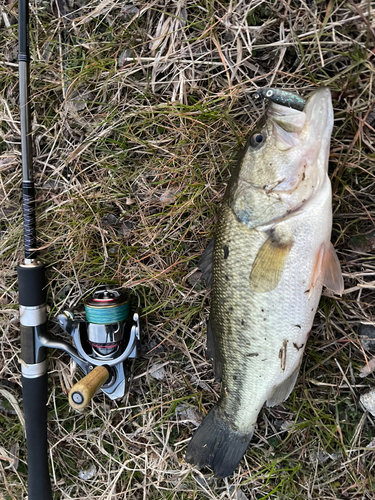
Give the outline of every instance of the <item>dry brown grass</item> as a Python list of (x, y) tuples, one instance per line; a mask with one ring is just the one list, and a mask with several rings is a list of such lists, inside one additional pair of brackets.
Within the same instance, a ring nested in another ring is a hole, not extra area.
[[(373, 448), (368, 448), (373, 434), (373, 419), (359, 406), (359, 395), (373, 385), (373, 378), (361, 379), (357, 376), (367, 354), (362, 350), (356, 332), (361, 323), (374, 324), (374, 252), (352, 238), (374, 231), (374, 67), (375, 23), (369, 2), (262, 1), (203, 2), (155, 0), (129, 4), (117, 0), (52, 2), (33, 0), (31, 4), (32, 73), (31, 77), (36, 181), (38, 190), (38, 231), (43, 260), (48, 264), (50, 327), (57, 334), (55, 314), (75, 301), (85, 290), (98, 283), (116, 283), (137, 288), (143, 299), (144, 355), (137, 361), (130, 393), (121, 401), (111, 402), (99, 394), (85, 413), (77, 414), (68, 407), (66, 391), (76, 377), (68, 358), (55, 351), (50, 356), (49, 434), (52, 482), (56, 499), (277, 499), (374, 499)], [(240, 146), (263, 112), (261, 103), (254, 99), (256, 88), (272, 85), (306, 94), (317, 85), (331, 87), (335, 112), (330, 171), (334, 188), (334, 240), (344, 272), (346, 291), (339, 301), (323, 296), (295, 390), (284, 406), (264, 410), (258, 421), (258, 432), (238, 470), (228, 480), (217, 480), (207, 471), (200, 472), (184, 462), (184, 451), (197, 423), (218, 397), (218, 388), (205, 355), (205, 330), (209, 295), (197, 279), (196, 264), (214, 228), (216, 210)], [(11, 0), (0, 6), (0, 216), (2, 268), (0, 276), (1, 324), (0, 377), (20, 386), (16, 265), (22, 258), (22, 216), (20, 208), (20, 146), (17, 55), (17, 4)], [(16, 412), (0, 413), (0, 497), (17, 500), (26, 496), (25, 444), (22, 423)], [(79, 472), (92, 468), (92, 479), (81, 479)], [(0, 386), (2, 405), (10, 398)], [(22, 405), (17, 390), (13, 406)]]

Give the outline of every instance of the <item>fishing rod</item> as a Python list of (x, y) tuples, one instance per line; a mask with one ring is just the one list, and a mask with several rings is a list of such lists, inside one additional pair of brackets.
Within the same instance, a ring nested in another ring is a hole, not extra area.
[(22, 189), (23, 198), (24, 260), (17, 268), (19, 293), (22, 386), (26, 431), (28, 466), (28, 493), (29, 500), (52, 500), (52, 494), (48, 466), (47, 443), (47, 362), (45, 349), (36, 349), (35, 343), (40, 334), (46, 331), (47, 322), (46, 305), (45, 265), (37, 259), (35, 204), (35, 191), (33, 175), (30, 97), (30, 85), (29, 8), (27, 0), (19, 0), (19, 75), (22, 169), (23, 174)]
[(47, 419), (47, 348), (59, 349), (68, 354), (77, 364), (85, 376), (70, 389), (69, 402), (73, 408), (80, 410), (86, 406), (99, 388), (112, 399), (121, 398), (127, 390), (133, 361), (138, 356), (140, 340), (140, 297), (136, 291), (101, 287), (91, 291), (83, 297), (86, 319), (75, 319), (73, 307), (59, 314), (57, 319), (62, 329), (72, 337), (72, 344), (53, 336), (47, 329), (47, 293), (44, 263), (38, 258), (36, 230), (35, 193), (32, 154), (32, 138), (30, 94), (29, 6), (27, 0), (19, 0), (19, 77), (22, 165), (23, 222), (24, 234), (24, 261), (17, 266), (20, 319), (22, 389), (26, 430), (28, 473), (28, 500), (52, 500), (52, 495), (48, 464)]

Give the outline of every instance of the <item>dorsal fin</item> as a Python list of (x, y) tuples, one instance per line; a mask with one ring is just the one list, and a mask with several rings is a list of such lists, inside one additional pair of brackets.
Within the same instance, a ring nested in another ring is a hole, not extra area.
[(212, 328), (214, 328), (214, 324), (211, 315), (207, 325), (207, 356), (211, 359), (213, 363), (214, 375), (216, 381), (221, 382), (222, 378), (222, 364), (220, 352), (218, 342), (215, 338), (214, 332)]
[(202, 271), (202, 276), (208, 288), (212, 288), (212, 274), (213, 260), (214, 242), (214, 238), (212, 238), (203, 252), (200, 260), (198, 264), (198, 268)]

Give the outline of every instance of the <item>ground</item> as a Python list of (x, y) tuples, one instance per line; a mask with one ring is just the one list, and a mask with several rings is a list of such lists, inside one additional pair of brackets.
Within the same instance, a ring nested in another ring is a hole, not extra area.
[[(69, 408), (66, 391), (80, 376), (65, 354), (50, 351), (48, 416), (52, 487), (56, 499), (94, 500), (115, 499), (370, 499), (375, 497), (373, 419), (359, 403), (359, 396), (374, 386), (373, 376), (361, 379), (358, 372), (371, 356), (360, 345), (357, 328), (374, 320), (374, 125), (374, 70), (375, 24), (369, 1), (218, 1), (160, 0), (127, 3), (123, 1), (31, 0), (30, 9), (32, 123), (40, 256), (47, 265), (49, 330), (60, 335), (55, 315), (74, 303), (89, 288), (101, 283), (135, 287), (142, 297), (143, 351), (135, 366), (130, 392), (117, 403), (99, 394), (81, 414)], [(237, 471), (226, 480), (216, 479), (209, 470), (199, 471), (184, 462), (185, 449), (198, 423), (218, 398), (219, 388), (206, 355), (206, 324), (210, 294), (199, 280), (198, 261), (214, 230), (216, 211), (240, 148), (265, 109), (255, 94), (258, 87), (271, 86), (297, 91), (302, 95), (323, 84), (331, 89), (335, 116), (329, 170), (333, 186), (334, 223), (332, 237), (344, 273), (345, 291), (341, 298), (323, 294), (295, 389), (284, 405), (261, 412), (255, 437)], [(15, 266), (23, 257), (20, 136), (17, 49), (17, 2), (10, 0), (1, 3), (0, 28), (0, 253), (2, 257), (0, 277), (1, 336), (0, 349), (0, 499), (26, 499), (27, 470), (20, 390), (18, 299)]]

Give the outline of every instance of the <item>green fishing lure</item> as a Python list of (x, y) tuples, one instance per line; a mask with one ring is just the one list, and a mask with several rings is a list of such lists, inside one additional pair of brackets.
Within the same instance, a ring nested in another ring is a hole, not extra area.
[(306, 103), (305, 99), (297, 94), (291, 93), (291, 92), (273, 88), (264, 87), (257, 90), (257, 95), (263, 98), (266, 98), (274, 102), (274, 103), (289, 107), (301, 111), (303, 111)]

